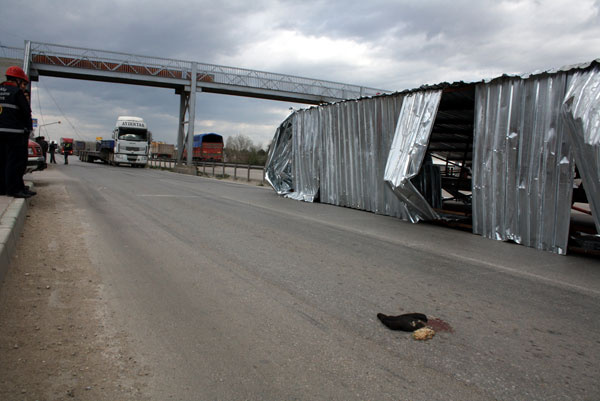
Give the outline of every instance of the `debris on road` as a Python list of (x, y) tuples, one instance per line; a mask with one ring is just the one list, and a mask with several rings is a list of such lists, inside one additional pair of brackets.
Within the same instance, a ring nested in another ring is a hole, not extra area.
[(392, 330), (398, 330), (412, 332), (418, 329), (425, 327), (428, 320), (426, 315), (419, 313), (408, 313), (396, 316), (389, 316), (382, 313), (378, 313), (377, 316), (380, 321), (387, 327)]
[(434, 330), (428, 327), (423, 327), (413, 332), (413, 339), (421, 341), (425, 341), (432, 338), (435, 334)]

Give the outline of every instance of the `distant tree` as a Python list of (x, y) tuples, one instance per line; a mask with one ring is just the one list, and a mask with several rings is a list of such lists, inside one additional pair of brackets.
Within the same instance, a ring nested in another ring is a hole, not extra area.
[(264, 166), (266, 162), (267, 153), (264, 149), (256, 147), (252, 147), (250, 150), (248, 157), (248, 163), (254, 165), (262, 165)]
[(232, 162), (239, 163), (248, 163), (250, 153), (252, 148), (254, 148), (254, 145), (251, 139), (247, 136), (240, 134), (227, 138), (224, 151), (228, 162)]
[(247, 136), (240, 134), (234, 136), (228, 137), (226, 143), (226, 147), (232, 151), (237, 151), (237, 152), (246, 150), (250, 150), (254, 145), (251, 139)]
[(240, 134), (227, 138), (224, 151), (226, 159), (228, 162), (258, 165), (265, 165), (268, 153), (268, 151), (254, 145), (252, 140), (248, 137), (241, 134)]

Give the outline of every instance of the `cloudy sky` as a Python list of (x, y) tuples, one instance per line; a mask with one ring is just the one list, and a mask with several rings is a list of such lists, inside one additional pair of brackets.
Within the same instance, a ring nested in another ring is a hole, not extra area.
[[(3, 23), (0, 27), (0, 46), (24, 47), (24, 40), (232, 66), (380, 88), (394, 91), (447, 81), (473, 81), (508, 74), (532, 72), (600, 58), (600, 0), (414, 0), (295, 0), (154, 1), (120, 0), (87, 2), (78, 0), (29, 0), (2, 7)], [(173, 90), (43, 77), (33, 86), (32, 109), (40, 123), (63, 122), (45, 127), (42, 133), (54, 140), (63, 135), (85, 140), (109, 135), (118, 114), (144, 117), (157, 140), (176, 143), (179, 97)], [(197, 97), (196, 132), (216, 132), (226, 136), (245, 134), (258, 145), (264, 146), (271, 140), (277, 126), (290, 112), (290, 107), (301, 108), (307, 105), (203, 93)]]

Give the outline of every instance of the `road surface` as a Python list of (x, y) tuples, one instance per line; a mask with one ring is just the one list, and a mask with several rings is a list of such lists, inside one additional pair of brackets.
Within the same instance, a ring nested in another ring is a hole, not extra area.
[[(600, 398), (600, 320), (600, 263), (595, 259), (555, 255), (515, 245), (488, 240), (464, 232), (423, 224), (414, 225), (392, 218), (335, 206), (299, 202), (279, 197), (269, 188), (152, 170), (89, 164), (74, 160), (67, 166), (59, 165), (32, 177), (42, 185), (64, 185), (73, 209), (75, 225), (81, 229), (81, 257), (87, 259), (101, 282), (101, 300), (107, 305), (106, 324), (125, 332), (137, 360), (151, 375), (141, 392), (151, 399), (288, 400), (563, 400)], [(429, 342), (414, 341), (408, 333), (390, 331), (375, 318), (378, 313), (395, 314), (418, 311), (436, 319), (439, 330)]]

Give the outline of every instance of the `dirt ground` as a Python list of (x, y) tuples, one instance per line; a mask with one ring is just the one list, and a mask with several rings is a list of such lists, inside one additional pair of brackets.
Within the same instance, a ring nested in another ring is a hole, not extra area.
[[(148, 400), (148, 386), (153, 374), (135, 358), (128, 335), (111, 324), (111, 313), (104, 302), (99, 274), (94, 270), (85, 246), (84, 231), (80, 214), (73, 205), (61, 181), (36, 180), (37, 197), (32, 198), (23, 232), (5, 280), (0, 285), (0, 400)], [(75, 213), (61, 213), (65, 210), (75, 210)]]

